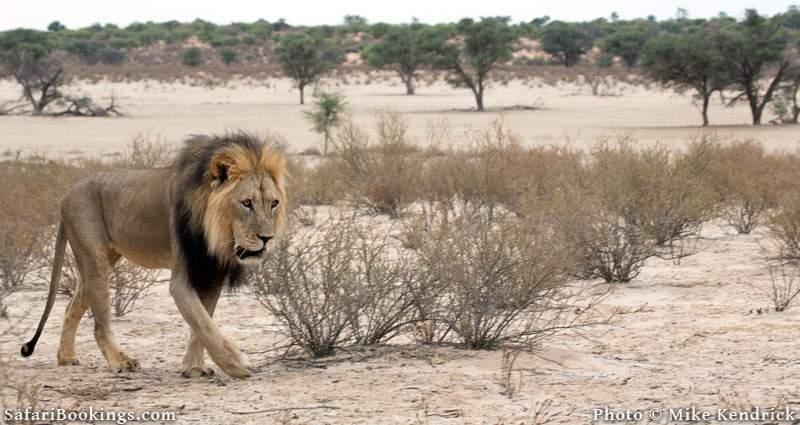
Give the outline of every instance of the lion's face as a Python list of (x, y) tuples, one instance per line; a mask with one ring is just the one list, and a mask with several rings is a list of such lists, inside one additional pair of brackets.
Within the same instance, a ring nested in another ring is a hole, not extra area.
[(222, 258), (248, 265), (259, 264), (282, 226), (285, 204), (282, 182), (283, 156), (266, 148), (258, 154), (232, 148), (217, 155), (211, 162), (211, 174), (215, 180), (211, 182), (211, 191), (208, 197), (203, 220), (203, 225), (210, 253)]
[(253, 174), (242, 178), (229, 196), (233, 242), (233, 252), (238, 262), (246, 264), (256, 264), (261, 261), (271, 240), (276, 236), (281, 205), (281, 194), (272, 178), (268, 175)]

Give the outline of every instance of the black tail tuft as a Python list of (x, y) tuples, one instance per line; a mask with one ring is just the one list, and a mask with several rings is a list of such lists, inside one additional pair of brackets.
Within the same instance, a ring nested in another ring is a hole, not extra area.
[(35, 347), (35, 342), (32, 341), (25, 344), (21, 347), (20, 353), (22, 357), (28, 357), (32, 355), (34, 351)]

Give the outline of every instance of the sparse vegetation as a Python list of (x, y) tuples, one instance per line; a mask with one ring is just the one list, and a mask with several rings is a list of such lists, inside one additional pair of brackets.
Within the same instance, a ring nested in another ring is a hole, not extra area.
[(109, 278), (109, 286), (113, 292), (112, 293), (111, 304), (114, 315), (118, 317), (122, 317), (134, 309), (136, 303), (147, 295), (150, 288), (158, 283), (168, 282), (168, 279), (158, 279), (159, 270), (145, 269), (135, 265), (123, 259), (114, 269)]
[(338, 179), (344, 187), (347, 199), (353, 206), (365, 208), (379, 214), (386, 214), (395, 219), (418, 197), (417, 187), (421, 169), (416, 147), (408, 140), (408, 125), (398, 114), (388, 113), (379, 113), (376, 120), (377, 138), (376, 142), (370, 142), (368, 135), (352, 123), (345, 124), (335, 139), (336, 155), (332, 160)]
[(718, 144), (714, 146), (708, 177), (722, 200), (722, 216), (739, 234), (749, 234), (760, 224), (768, 209), (774, 205), (779, 188), (775, 185), (774, 172), (776, 163), (773, 156), (765, 152), (763, 145), (750, 141), (741, 141), (728, 144)]
[(313, 110), (304, 112), (307, 119), (311, 122), (313, 130), (318, 133), (323, 135), (324, 140), (323, 149), (323, 155), (328, 155), (329, 147), (331, 143), (334, 129), (341, 124), (346, 107), (346, 101), (341, 94), (321, 92), (317, 96)]

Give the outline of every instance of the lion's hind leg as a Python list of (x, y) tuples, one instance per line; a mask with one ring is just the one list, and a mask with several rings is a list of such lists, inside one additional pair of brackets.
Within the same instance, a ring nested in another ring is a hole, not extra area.
[(82, 285), (79, 283), (75, 289), (75, 291), (67, 307), (62, 326), (61, 337), (57, 357), (58, 365), (76, 365), (80, 364), (76, 356), (75, 347), (75, 338), (78, 326), (80, 321), (88, 307), (85, 297), (82, 290)]
[[(78, 326), (81, 320), (89, 306), (87, 296), (84, 290), (87, 286), (83, 278), (85, 266), (82, 262), (86, 262), (82, 257), (76, 256), (75, 261), (80, 276), (72, 297), (66, 309), (62, 327), (60, 342), (57, 358), (59, 365), (79, 365), (80, 362), (76, 356), (75, 345), (75, 340)], [(116, 252), (108, 252), (107, 256), (112, 269), (121, 257)]]
[(114, 338), (111, 328), (111, 316), (110, 293), (108, 279), (115, 263), (119, 260), (120, 256), (110, 248), (110, 242), (104, 228), (96, 225), (103, 222), (102, 217), (93, 217), (94, 211), (84, 209), (79, 217), (67, 217), (64, 221), (67, 225), (67, 237), (74, 253), (81, 277), (81, 302), (72, 304), (68, 308), (65, 323), (66, 329), (61, 338), (67, 340), (64, 354), (69, 354), (69, 344), (74, 337), (73, 328), (77, 327), (80, 311), (84, 304), (91, 308), (95, 321), (94, 334), (98, 346), (112, 371), (117, 372), (139, 370), (139, 362), (123, 353)]

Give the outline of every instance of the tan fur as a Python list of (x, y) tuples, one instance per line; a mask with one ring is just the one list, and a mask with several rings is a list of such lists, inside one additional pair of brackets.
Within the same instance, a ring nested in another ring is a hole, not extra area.
[[(185, 255), (176, 236), (175, 202), (182, 200), (191, 212), (190, 226), (205, 237), (209, 253), (223, 262), (251, 263), (251, 258), (237, 257), (236, 246), (257, 254), (267, 251), (269, 237), (275, 237), (283, 226), (285, 210), (284, 171), (283, 155), (266, 145), (257, 150), (252, 147), (261, 145), (228, 143), (224, 140), (198, 137), (187, 142), (182, 159), (175, 166), (163, 169), (114, 171), (96, 174), (78, 182), (62, 201), (60, 243), (66, 239), (74, 252), (81, 279), (75, 295), (68, 306), (63, 324), (58, 360), (59, 365), (78, 365), (74, 344), (78, 323), (87, 308), (91, 308), (95, 318), (95, 339), (112, 371), (137, 370), (140, 363), (121, 351), (111, 332), (108, 276), (116, 262), (123, 257), (146, 268), (172, 268), (170, 291), (181, 313), (190, 326), (191, 334), (183, 364), (185, 377), (208, 374), (203, 365), (203, 349), (207, 350), (213, 361), (232, 377), (246, 377), (251, 373), (235, 344), (222, 335), (211, 319), (222, 285), (217, 285), (202, 291), (196, 290), (189, 278), (188, 262), (182, 260)], [(50, 296), (36, 335), (22, 350), (23, 356), (31, 355), (49, 313), (58, 283), (58, 271), (63, 258), (63, 249), (56, 256)], [(214, 149), (203, 180), (192, 190), (187, 189), (186, 182), (201, 156), (203, 149)], [(243, 199), (252, 204), (252, 208), (245, 208)], [(270, 207), (278, 200), (278, 207)]]

